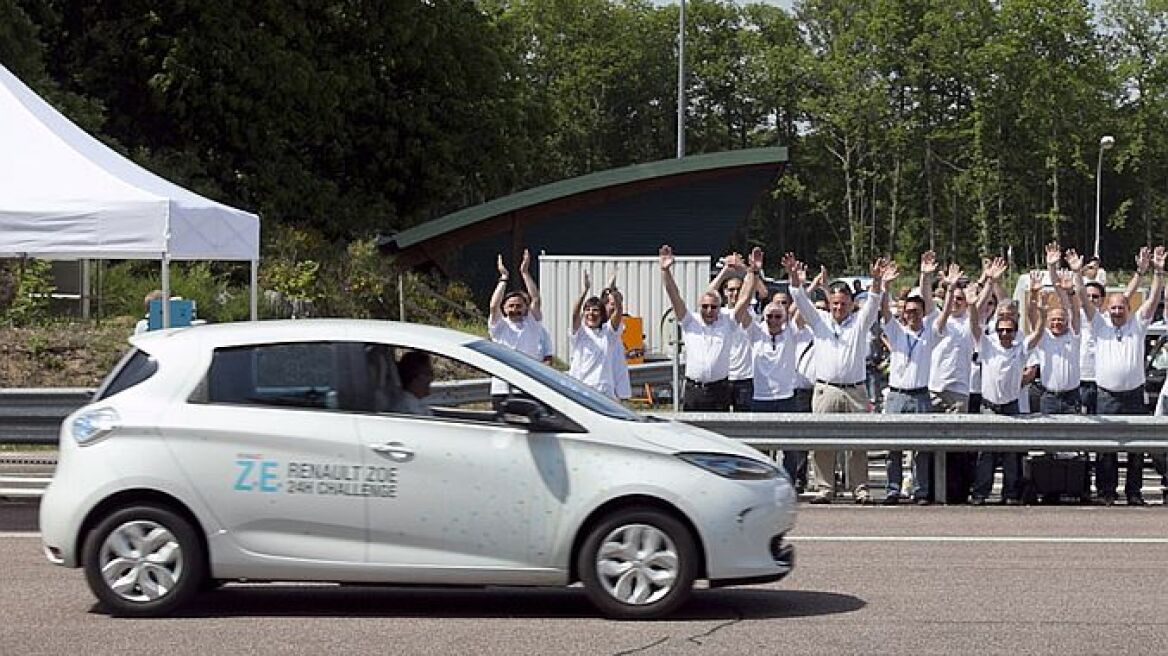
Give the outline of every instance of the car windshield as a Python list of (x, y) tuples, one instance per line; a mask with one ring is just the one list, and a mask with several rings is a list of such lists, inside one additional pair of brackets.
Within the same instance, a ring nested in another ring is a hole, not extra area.
[(500, 361), (551, 388), (575, 402), (605, 416), (626, 421), (645, 421), (645, 419), (617, 402), (589, 387), (579, 381), (506, 346), (485, 340), (466, 345), (471, 349)]

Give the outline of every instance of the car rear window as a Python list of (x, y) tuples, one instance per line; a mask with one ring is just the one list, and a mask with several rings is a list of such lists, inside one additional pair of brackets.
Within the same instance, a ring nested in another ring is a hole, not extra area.
[(158, 370), (157, 361), (146, 353), (138, 349), (134, 348), (125, 355), (99, 388), (95, 395), (94, 400), (99, 401), (124, 391), (150, 378)]
[[(296, 343), (280, 343), (215, 349), (211, 366), (204, 382), (190, 401), (217, 404), (244, 404), (327, 410), (364, 411), (372, 409), (373, 373), (369, 360), (382, 351), (360, 342), (300, 342)], [(393, 357), (382, 353), (380, 357)]]

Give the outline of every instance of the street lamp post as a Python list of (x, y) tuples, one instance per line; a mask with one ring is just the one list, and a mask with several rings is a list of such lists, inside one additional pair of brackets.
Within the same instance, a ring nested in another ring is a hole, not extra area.
[(1098, 258), (1100, 254), (1100, 234), (1102, 163), (1104, 152), (1114, 146), (1115, 142), (1115, 138), (1110, 135), (1104, 135), (1100, 140), (1097, 164), (1096, 181), (1096, 196), (1093, 255)]
[(680, 0), (679, 11), (678, 56), (677, 125), (677, 158), (683, 158), (685, 154), (685, 137), (684, 132), (686, 103), (685, 82), (685, 0)]

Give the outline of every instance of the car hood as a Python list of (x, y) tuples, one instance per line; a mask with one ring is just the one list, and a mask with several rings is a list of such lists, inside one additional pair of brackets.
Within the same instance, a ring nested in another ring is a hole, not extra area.
[(637, 437), (642, 440), (660, 448), (676, 452), (698, 452), (732, 454), (759, 460), (768, 460), (761, 452), (737, 440), (726, 437), (711, 431), (673, 420), (638, 425)]

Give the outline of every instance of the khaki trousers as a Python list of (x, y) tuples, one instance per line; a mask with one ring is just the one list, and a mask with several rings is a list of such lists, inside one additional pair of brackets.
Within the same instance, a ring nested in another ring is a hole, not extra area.
[[(812, 412), (817, 414), (822, 413), (855, 413), (866, 412), (868, 400), (864, 386), (839, 388), (823, 383), (816, 383), (812, 400)], [(836, 450), (818, 450), (813, 453), (813, 463), (815, 472), (817, 491), (835, 493), (835, 472)], [(868, 490), (868, 464), (867, 451), (846, 451), (846, 478), (853, 491)]]

